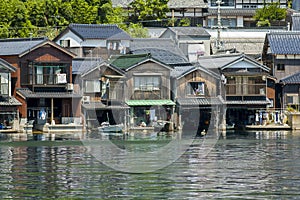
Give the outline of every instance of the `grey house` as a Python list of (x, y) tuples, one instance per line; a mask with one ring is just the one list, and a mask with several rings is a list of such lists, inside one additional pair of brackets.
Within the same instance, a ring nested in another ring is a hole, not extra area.
[(175, 43), (181, 50), (187, 58), (188, 58), (189, 62), (195, 62), (202, 56), (206, 56), (210, 55), (211, 50), (210, 45), (210, 35), (204, 28), (198, 27), (170, 27), (159, 37), (162, 38), (170, 38), (175, 41)]
[(127, 33), (121, 29), (117, 25), (111, 24), (70, 24), (67, 28), (60, 33), (53, 41), (66, 48), (74, 53), (79, 57), (101, 57), (105, 59), (112, 55), (126, 54), (131, 37)]

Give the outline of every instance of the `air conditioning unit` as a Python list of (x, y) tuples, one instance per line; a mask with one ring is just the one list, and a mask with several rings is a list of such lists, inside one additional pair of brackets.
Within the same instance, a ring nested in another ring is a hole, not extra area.
[(90, 96), (83, 96), (82, 101), (84, 103), (89, 103), (90, 101)]
[(56, 83), (60, 84), (65, 83), (67, 83), (67, 77), (65, 73), (61, 73), (63, 74), (57, 74), (56, 77)]
[(67, 91), (73, 91), (74, 88), (72, 83), (68, 83), (67, 86)]

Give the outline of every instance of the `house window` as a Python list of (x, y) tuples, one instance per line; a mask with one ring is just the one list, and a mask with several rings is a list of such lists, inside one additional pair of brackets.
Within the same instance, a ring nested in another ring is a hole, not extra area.
[(35, 83), (38, 84), (56, 84), (67, 83), (67, 79), (66, 68), (65, 66), (61, 66), (48, 64), (43, 64), (45, 65), (35, 65)]
[(160, 77), (158, 76), (138, 76), (134, 77), (134, 89), (137, 90), (149, 91), (154, 90), (159, 90), (160, 88)]
[[(222, 0), (222, 2), (221, 6), (234, 6), (235, 5), (235, 1), (233, 0)], [(211, 0), (211, 6), (217, 6), (217, 2), (216, 4), (217, 0)]]
[(287, 94), (286, 97), (286, 103), (290, 105), (295, 105), (299, 104), (299, 98), (298, 94)]
[(85, 83), (85, 92), (88, 93), (95, 93), (100, 92), (100, 85), (101, 85), (99, 80), (86, 80)]
[(7, 86), (9, 86), (8, 79), (8, 73), (0, 73), (0, 81), (1, 91), (1, 95), (8, 95), (9, 91), (9, 87)]
[(277, 64), (277, 70), (280, 71), (285, 71), (285, 64)]
[(189, 82), (188, 85), (188, 95), (193, 95), (198, 96), (205, 95), (205, 83), (203, 82)]
[(120, 41), (107, 41), (107, 49), (112, 50), (119, 50), (120, 46)]
[(70, 47), (70, 40), (60, 40), (60, 46), (65, 47)]

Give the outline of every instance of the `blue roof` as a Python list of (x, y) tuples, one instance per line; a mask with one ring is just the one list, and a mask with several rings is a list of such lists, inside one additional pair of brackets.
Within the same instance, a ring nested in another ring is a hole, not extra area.
[(284, 78), (280, 80), (280, 83), (285, 84), (300, 84), (300, 72), (297, 73), (292, 75)]
[(132, 38), (126, 32), (121, 29), (116, 25), (110, 24), (70, 24), (68, 28), (76, 34), (83, 39), (112, 39), (125, 40), (129, 40)]
[(1, 39), (0, 42), (0, 55), (19, 55), (24, 53), (48, 40), (47, 38), (21, 38), (17, 39)]
[(267, 34), (267, 38), (269, 42), (270, 49), (272, 54), (300, 54), (300, 32), (292, 31), (287, 31), (283, 32), (272, 32)]

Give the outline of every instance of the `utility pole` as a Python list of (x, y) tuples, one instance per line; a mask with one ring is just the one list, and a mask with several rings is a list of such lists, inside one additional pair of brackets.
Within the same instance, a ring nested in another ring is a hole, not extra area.
[(220, 32), (222, 28), (221, 19), (221, 14), (220, 12), (221, 8), (221, 4), (224, 3), (220, 0), (217, 0), (216, 2), (218, 6), (217, 13), (217, 43), (216, 45), (217, 49), (220, 49), (222, 45), (221, 46)]

